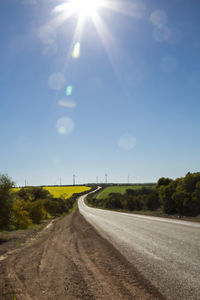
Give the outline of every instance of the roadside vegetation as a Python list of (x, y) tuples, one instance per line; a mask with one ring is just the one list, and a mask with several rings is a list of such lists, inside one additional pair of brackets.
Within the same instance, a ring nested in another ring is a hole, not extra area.
[[(75, 187), (50, 187), (46, 188), (38, 187), (14, 188), (14, 183), (11, 178), (8, 177), (8, 175), (1, 174), (0, 177), (0, 230), (4, 230), (25, 229), (33, 224), (40, 224), (42, 220), (57, 217), (67, 213), (72, 209), (76, 201), (76, 198), (90, 189), (90, 187), (81, 186)], [(51, 194), (49, 190), (54, 191)]]
[(150, 188), (155, 187), (155, 184), (151, 183), (147, 184), (138, 184), (130, 185), (132, 184), (126, 185), (114, 185), (104, 188), (97, 194), (97, 198), (100, 199), (104, 199), (109, 196), (110, 193), (116, 193), (125, 194), (127, 189), (131, 189), (135, 190), (143, 188), (141, 187)]
[(163, 214), (193, 217), (200, 215), (200, 172), (195, 173), (189, 173), (183, 178), (178, 178), (174, 180), (164, 177), (159, 179), (156, 185), (152, 186), (134, 186), (126, 188), (125, 192), (117, 186), (118, 192), (114, 192), (114, 186), (105, 189), (99, 193), (91, 194), (87, 196), (87, 201), (89, 205), (101, 208), (140, 212), (150, 211), (163, 213)]

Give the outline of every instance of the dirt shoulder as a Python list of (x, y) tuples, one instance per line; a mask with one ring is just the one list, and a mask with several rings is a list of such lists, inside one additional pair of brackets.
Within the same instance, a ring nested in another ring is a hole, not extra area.
[(4, 231), (0, 231), (0, 258), (2, 255), (6, 255), (6, 253), (11, 251), (17, 248), (23, 247), (26, 242), (36, 237), (38, 233), (42, 231), (47, 225), (53, 221), (50, 220), (46, 220), (41, 223), (43, 224), (35, 225), (27, 229), (22, 230)]
[(8, 255), (6, 259), (0, 261), (0, 299), (4, 300), (13, 299), (46, 299), (114, 299), (112, 300), (121, 299), (165, 299), (147, 280), (145, 280), (142, 276), (107, 240), (103, 239), (85, 219), (80, 214), (77, 209), (75, 212), (53, 223), (42, 233), (37, 238), (32, 240), (25, 246)]

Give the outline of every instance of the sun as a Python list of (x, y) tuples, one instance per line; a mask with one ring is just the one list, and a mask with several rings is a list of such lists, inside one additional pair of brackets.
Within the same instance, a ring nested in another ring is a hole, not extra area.
[(71, 0), (70, 3), (71, 8), (74, 12), (78, 12), (80, 15), (80, 17), (93, 17), (96, 13), (99, 7), (101, 7), (103, 3), (103, 0)]
[(63, 19), (67, 19), (71, 16), (75, 14), (78, 14), (80, 19), (86, 18), (84, 17), (89, 17), (93, 18), (97, 12), (100, 7), (104, 7), (105, 3), (105, 0), (69, 0), (67, 1), (65, 0), (65, 2), (61, 4), (56, 6), (53, 11), (54, 13), (58, 13), (62, 15)]
[[(129, 17), (139, 18), (139, 19), (143, 16), (142, 13), (144, 9), (144, 6), (140, 4), (140, 0), (136, 1), (130, 0), (50, 0), (53, 2), (62, 2), (56, 5), (51, 12), (53, 17), (47, 24), (49, 28), (57, 29), (61, 25), (70, 19), (75, 17), (77, 21), (74, 32), (66, 59), (64, 66), (64, 71), (66, 70), (68, 61), (69, 61), (70, 57), (79, 58), (81, 54), (81, 46), (83, 35), (85, 29), (91, 28), (91, 24), (93, 24), (100, 39), (115, 71), (118, 73), (116, 66), (118, 62), (114, 53), (118, 49), (120, 48), (116, 41), (115, 37), (110, 29), (107, 25), (103, 17), (105, 12), (108, 11), (119, 14), (119, 13)], [(87, 24), (87, 19), (91, 19), (92, 22), (88, 22), (89, 27)], [(87, 39), (87, 36), (84, 37)]]

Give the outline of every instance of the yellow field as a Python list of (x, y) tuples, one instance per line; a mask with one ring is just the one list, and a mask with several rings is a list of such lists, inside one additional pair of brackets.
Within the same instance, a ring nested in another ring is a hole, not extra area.
[[(47, 187), (42, 187), (45, 189), (49, 191), (55, 198), (59, 198), (62, 195), (64, 195), (66, 200), (67, 199), (69, 198), (75, 193), (80, 193), (86, 191), (88, 191), (92, 188), (85, 186), (53, 186), (49, 186)], [(13, 190), (16, 192), (20, 190), (20, 188), (14, 188)]]
[(65, 194), (65, 199), (69, 198), (70, 197), (75, 193), (80, 193), (86, 191), (88, 191), (92, 188), (85, 186), (68, 186), (64, 187), (60, 186), (54, 187), (55, 186), (50, 186), (48, 187), (42, 187), (45, 189), (49, 191), (56, 199), (57, 196), (57, 198), (64, 194)]

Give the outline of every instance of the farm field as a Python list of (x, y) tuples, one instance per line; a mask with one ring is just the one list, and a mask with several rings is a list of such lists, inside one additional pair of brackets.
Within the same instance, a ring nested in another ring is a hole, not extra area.
[[(45, 186), (44, 189), (49, 191), (55, 198), (59, 198), (60, 196), (64, 195), (65, 199), (67, 199), (71, 197), (74, 193), (80, 193), (86, 191), (88, 191), (92, 188), (85, 186)], [(14, 188), (13, 190), (17, 192), (18, 190), (19, 192), (20, 188)]]
[(74, 193), (80, 193), (86, 191), (88, 191), (92, 188), (85, 186), (53, 186), (50, 186), (46, 187), (42, 187), (45, 189), (49, 191), (55, 198), (59, 198), (61, 195), (65, 195), (65, 199), (67, 199), (71, 197)]
[(103, 199), (107, 197), (110, 193), (116, 193), (125, 194), (126, 190), (129, 189), (139, 189), (143, 187), (152, 188), (155, 186), (146, 184), (142, 185), (129, 185), (125, 186), (127, 185), (111, 186), (106, 188), (99, 192), (99, 193), (96, 198), (99, 199)]

